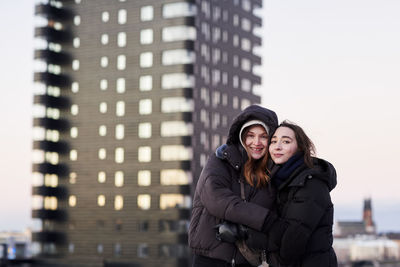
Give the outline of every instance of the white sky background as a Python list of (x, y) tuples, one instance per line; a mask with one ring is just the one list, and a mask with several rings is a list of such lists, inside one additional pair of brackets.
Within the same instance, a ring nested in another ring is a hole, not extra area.
[[(373, 199), (374, 215), (379, 230), (400, 230), (400, 205), (398, 159), (400, 148), (400, 104), (400, 22), (400, 0), (265, 0), (264, 4), (263, 57), (263, 104), (277, 112), (280, 120), (289, 119), (301, 125), (314, 141), (319, 156), (328, 160), (334, 164), (338, 173), (338, 187), (331, 193), (336, 206), (336, 219), (360, 220), (363, 198), (371, 195)], [(0, 230), (22, 230), (30, 224), (30, 195), (32, 103), (33, 57), (33, 1), (29, 0), (1, 1), (0, 32), (3, 37), (0, 43), (0, 111), (2, 115), (0, 121)]]

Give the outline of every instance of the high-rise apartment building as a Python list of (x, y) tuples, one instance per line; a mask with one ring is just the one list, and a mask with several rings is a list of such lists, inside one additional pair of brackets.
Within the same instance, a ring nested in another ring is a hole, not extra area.
[(33, 242), (37, 258), (49, 263), (76, 266), (111, 266), (115, 264), (131, 266), (187, 266), (191, 256), (187, 244), (187, 233), (193, 188), (208, 155), (226, 140), (229, 124), (242, 108), (261, 100), (252, 90), (262, 81), (252, 70), (261, 64), (261, 57), (254, 52), (261, 44), (261, 37), (256, 34), (261, 25), (261, 18), (256, 15), (262, 4), (259, 0), (42, 0), (36, 2), (35, 49), (35, 63), (33, 197), (33, 219), (35, 223)]

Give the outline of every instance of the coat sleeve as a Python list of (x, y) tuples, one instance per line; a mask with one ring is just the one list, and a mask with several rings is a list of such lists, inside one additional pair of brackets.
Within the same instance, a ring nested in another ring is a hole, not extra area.
[[(221, 160), (215, 158), (210, 160), (205, 167), (202, 173), (206, 176), (201, 175), (200, 179), (204, 180), (199, 182), (201, 187), (199, 190), (199, 195), (202, 203), (211, 215), (221, 219), (245, 225), (260, 231), (269, 210), (253, 203), (249, 202), (244, 202), (240, 197), (231, 190), (232, 182), (236, 182), (231, 178), (228, 169)], [(215, 170), (219, 171), (218, 175)]]
[[(299, 189), (289, 201), (291, 201), (285, 213), (283, 218), (277, 218), (269, 231), (269, 247), (279, 246), (279, 257), (281, 262), (285, 264), (290, 264), (299, 260), (306, 252), (306, 246), (312, 234), (318, 225), (326, 210), (332, 203), (331, 202), (329, 191), (326, 185), (321, 181), (317, 179), (309, 180), (305, 187)], [(286, 224), (284, 231), (280, 231), (282, 228), (282, 224)]]

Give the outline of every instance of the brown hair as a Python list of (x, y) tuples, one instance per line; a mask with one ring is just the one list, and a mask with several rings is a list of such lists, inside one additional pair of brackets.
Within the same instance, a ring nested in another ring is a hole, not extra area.
[[(248, 159), (244, 165), (244, 175), (245, 179), (250, 186), (261, 187), (265, 186), (270, 182), (269, 171), (267, 168), (267, 164), (269, 156), (267, 151), (264, 156), (260, 159), (256, 160), (253, 159), (250, 154), (246, 147), (244, 146), (248, 156)], [(248, 126), (243, 132), (240, 138), (243, 139), (247, 134), (252, 126)]]
[(277, 127), (286, 127), (290, 129), (294, 132), (298, 148), (298, 151), (303, 153), (304, 155), (304, 161), (307, 166), (311, 168), (313, 167), (313, 163), (312, 156), (316, 156), (316, 150), (314, 145), (310, 138), (309, 138), (301, 127), (292, 122), (285, 120)]

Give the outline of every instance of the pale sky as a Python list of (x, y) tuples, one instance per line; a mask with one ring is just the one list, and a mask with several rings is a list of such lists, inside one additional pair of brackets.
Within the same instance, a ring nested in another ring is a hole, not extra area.
[[(338, 172), (338, 185), (332, 193), (335, 209), (335, 220), (360, 220), (363, 198), (369, 196), (373, 197), (374, 218), (380, 231), (400, 230), (400, 197), (397, 180), (400, 176), (397, 169), (400, 147), (400, 125), (398, 117), (400, 113), (400, 74), (400, 0), (265, 0), (263, 14), (263, 67), (262, 104), (276, 111), (280, 120), (288, 119), (301, 125), (314, 141), (319, 156), (333, 163)], [(33, 1), (29, 0), (1, 1), (0, 32), (3, 37), (0, 43), (0, 69), (1, 87), (0, 110), (1, 114), (0, 145), (1, 150), (0, 159), (0, 230), (23, 230), (30, 225), (31, 165), (32, 90), (33, 70)]]

